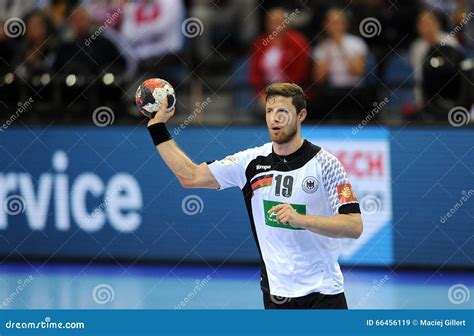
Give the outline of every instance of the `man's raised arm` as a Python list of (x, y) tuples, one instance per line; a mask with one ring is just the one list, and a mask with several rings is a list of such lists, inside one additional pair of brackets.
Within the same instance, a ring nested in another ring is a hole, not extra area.
[(175, 109), (171, 110), (170, 112), (166, 112), (167, 104), (167, 100), (165, 99), (161, 109), (157, 112), (153, 118), (148, 121), (148, 129), (155, 145), (159, 153), (167, 165), (175, 175), (184, 188), (200, 188), (217, 189), (221, 186), (214, 177), (206, 163), (196, 164), (180, 149), (167, 130), (165, 123), (174, 115)]

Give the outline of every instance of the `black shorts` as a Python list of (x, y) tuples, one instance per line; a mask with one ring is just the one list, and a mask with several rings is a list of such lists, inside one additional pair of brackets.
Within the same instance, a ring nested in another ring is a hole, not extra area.
[(292, 298), (287, 298), (263, 293), (263, 298), (265, 309), (348, 309), (346, 299), (344, 293), (341, 293), (333, 295), (326, 295), (319, 293), (312, 293), (302, 297)]

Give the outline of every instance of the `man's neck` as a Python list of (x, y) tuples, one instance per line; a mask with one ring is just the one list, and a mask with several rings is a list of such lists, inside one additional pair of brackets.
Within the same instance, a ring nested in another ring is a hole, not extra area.
[(428, 37), (427, 41), (429, 44), (434, 46), (435, 45), (439, 43), (441, 33), (439, 32), (435, 32), (437, 33), (432, 34)]
[(302, 137), (300, 136), (296, 136), (288, 142), (281, 144), (273, 143), (273, 149), (276, 154), (280, 156), (286, 156), (291, 154), (295, 152), (302, 146), (304, 141)]
[(337, 45), (341, 45), (344, 37), (344, 33), (340, 34), (339, 34), (331, 36), (331, 38)]

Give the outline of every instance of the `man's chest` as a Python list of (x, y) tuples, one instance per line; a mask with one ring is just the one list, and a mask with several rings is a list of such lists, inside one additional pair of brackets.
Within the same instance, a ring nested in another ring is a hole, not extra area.
[(278, 203), (287, 203), (297, 205), (311, 206), (317, 203), (321, 203), (325, 196), (325, 192), (321, 177), (320, 171), (318, 166), (314, 161), (310, 161), (305, 165), (296, 169), (291, 170), (285, 169), (275, 170), (273, 165), (264, 163), (256, 165), (256, 173), (250, 182), (253, 194), (252, 198), (254, 202), (261, 203), (269, 202)]

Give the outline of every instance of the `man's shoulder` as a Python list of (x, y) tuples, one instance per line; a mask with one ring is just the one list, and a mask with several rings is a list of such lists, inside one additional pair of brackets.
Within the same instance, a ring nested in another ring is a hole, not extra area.
[(363, 38), (360, 37), (356, 35), (350, 34), (346, 34), (345, 37), (344, 41), (351, 44), (356, 44), (361, 45), (361, 44), (365, 45), (366, 44)]
[(320, 146), (307, 139), (305, 139), (311, 147), (313, 149), (318, 152), (324, 149)]
[(248, 164), (256, 158), (260, 156), (268, 156), (272, 151), (272, 143), (267, 143), (260, 146), (246, 149), (236, 152), (227, 156), (223, 160), (215, 161), (223, 165), (238, 165), (244, 167), (248, 166)]
[(336, 156), (325, 149), (321, 147), (317, 146), (313, 144), (313, 146), (315, 146), (319, 149), (315, 157), (322, 167), (326, 167), (327, 168), (334, 165), (339, 163), (339, 161), (337, 157)]
[(350, 34), (346, 35), (344, 40), (344, 44), (347, 50), (354, 51), (355, 48), (357, 52), (366, 52), (367, 46), (366, 42), (361, 37), (354, 35)]
[(269, 155), (272, 151), (272, 142), (269, 142), (257, 147), (255, 147), (249, 148), (241, 152), (250, 158), (254, 158), (258, 156), (264, 156)]

